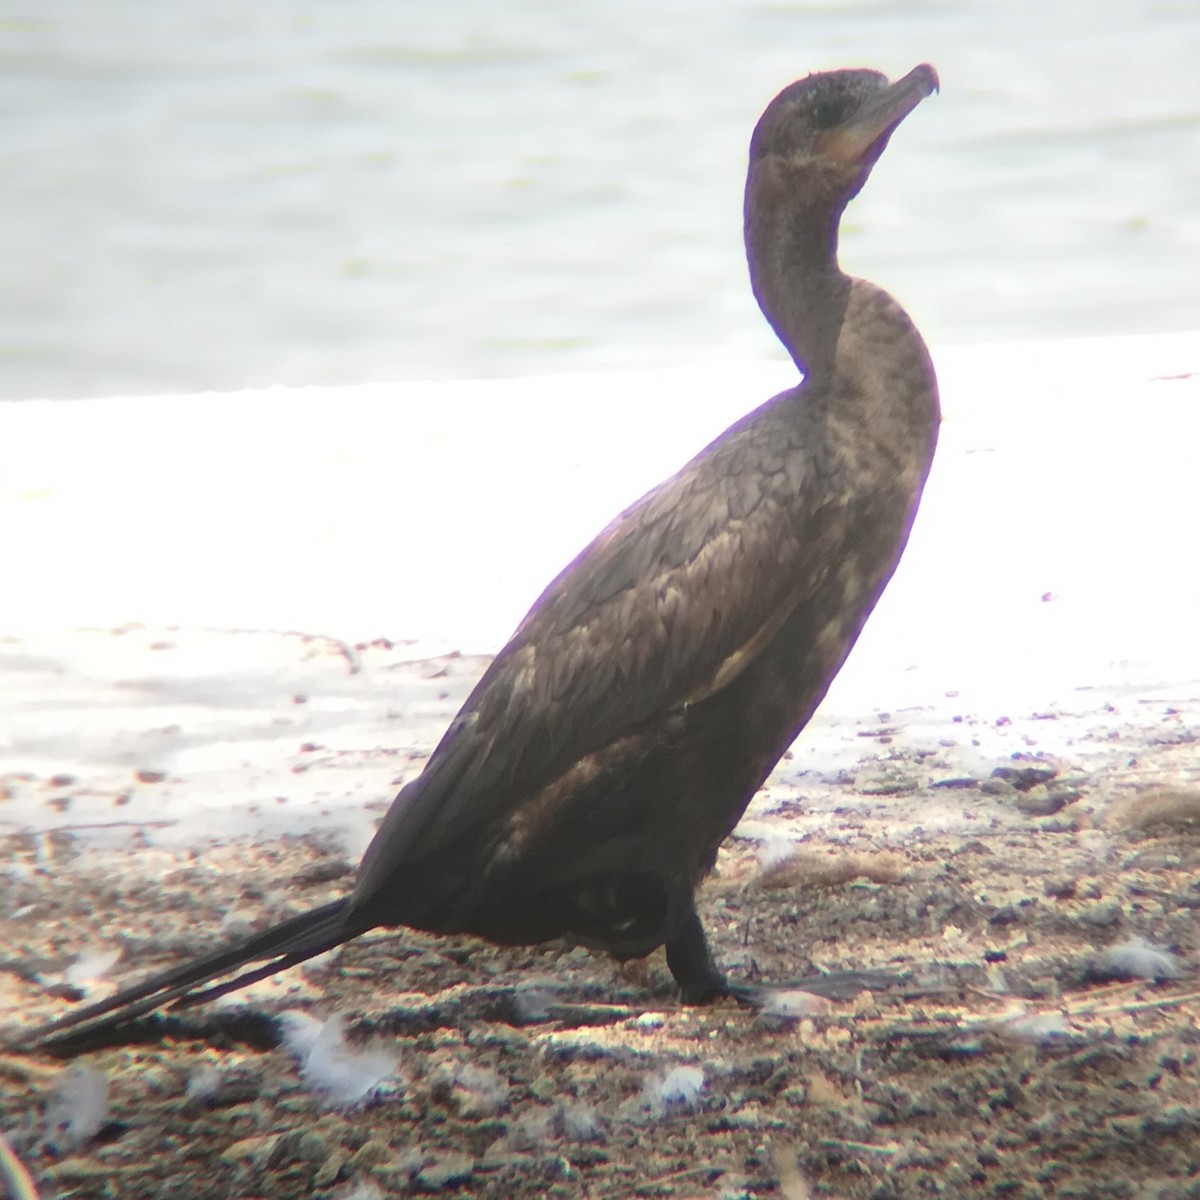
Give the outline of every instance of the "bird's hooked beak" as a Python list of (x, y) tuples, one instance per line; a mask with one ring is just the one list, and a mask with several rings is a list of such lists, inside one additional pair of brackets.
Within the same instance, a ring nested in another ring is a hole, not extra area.
[(820, 135), (817, 144), (822, 156), (848, 166), (870, 166), (878, 159), (894, 129), (921, 101), (939, 89), (939, 80), (935, 70), (930, 64), (921, 64), (900, 79), (866, 98), (857, 110), (842, 124)]

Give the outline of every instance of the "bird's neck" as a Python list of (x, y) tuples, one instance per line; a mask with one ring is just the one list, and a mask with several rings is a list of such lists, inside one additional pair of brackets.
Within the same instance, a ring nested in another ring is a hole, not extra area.
[(794, 182), (775, 177), (769, 163), (751, 173), (746, 199), (745, 218), (746, 249), (753, 289), (762, 311), (806, 379), (808, 395), (834, 390), (843, 399), (858, 396), (872, 408), (888, 394), (892, 407), (937, 411), (936, 381), (924, 342), (906, 312), (889, 294), (871, 283), (845, 275), (838, 263), (838, 225), (848, 198), (832, 202), (821, 196), (807, 206), (794, 192)]
[(794, 192), (795, 180), (784, 179), (769, 160), (753, 166), (747, 188), (745, 207), (745, 242), (753, 292), (766, 318), (806, 378), (813, 382), (832, 376), (840, 333), (850, 298), (851, 281), (837, 265), (838, 227), (844, 203), (805, 204)]

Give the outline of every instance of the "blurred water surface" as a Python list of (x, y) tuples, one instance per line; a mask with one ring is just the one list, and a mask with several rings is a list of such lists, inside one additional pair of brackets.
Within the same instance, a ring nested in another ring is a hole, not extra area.
[(928, 59), (938, 67), (944, 88), (908, 120), (848, 217), (842, 243), (845, 266), (885, 284), (903, 299), (934, 344), (1200, 328), (1200, 9), (1190, 0), (923, 0), (799, 3), (764, 0), (451, 0), (211, 0), (149, 5), (142, 0), (50, 0), (0, 14), (0, 397), (59, 397), (237, 388), (241, 386), (520, 375), (780, 354), (747, 289), (739, 212), (747, 138), (762, 107), (786, 82), (815, 68), (871, 64), (895, 76)]

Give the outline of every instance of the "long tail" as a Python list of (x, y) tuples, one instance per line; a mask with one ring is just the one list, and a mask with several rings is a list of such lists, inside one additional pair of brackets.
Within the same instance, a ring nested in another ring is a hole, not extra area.
[[(345, 918), (348, 896), (286, 920), (269, 929), (154, 976), (41, 1027), (20, 1040), (28, 1048), (48, 1046), (61, 1041), (81, 1039), (121, 1025), (170, 1002), (179, 1000), (186, 1005), (213, 999), (313, 957), (354, 937), (361, 929), (348, 927)], [(262, 964), (204, 990), (198, 987), (251, 963)]]

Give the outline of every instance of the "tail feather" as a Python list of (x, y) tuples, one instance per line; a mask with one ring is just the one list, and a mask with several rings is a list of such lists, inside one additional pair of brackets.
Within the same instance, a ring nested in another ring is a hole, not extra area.
[[(119, 1026), (171, 1002), (195, 1003), (220, 996), (311, 958), (350, 939), (362, 930), (348, 928), (345, 919), (348, 896), (288, 919), (271, 928), (156, 975), (36, 1029), (22, 1042), (31, 1048), (89, 1036)], [(200, 986), (256, 961), (262, 964), (202, 991), (195, 991)]]

